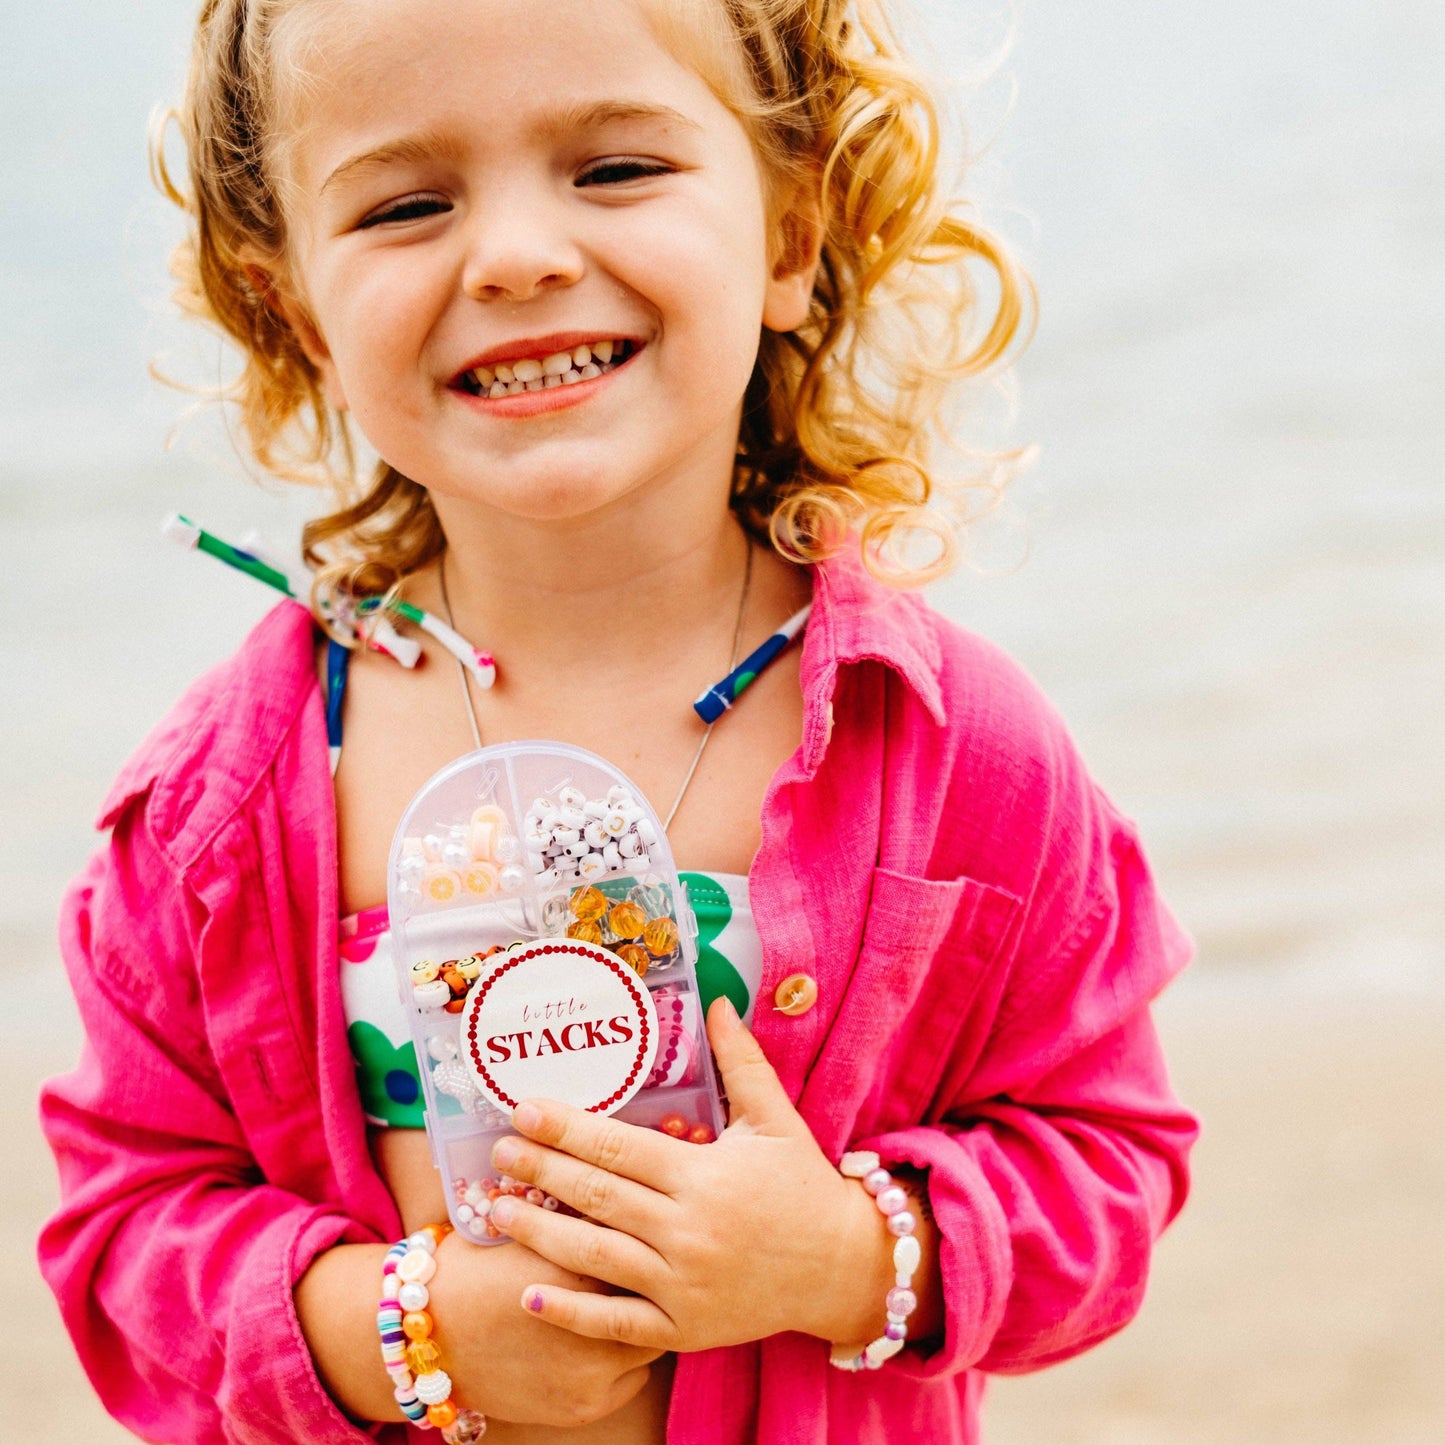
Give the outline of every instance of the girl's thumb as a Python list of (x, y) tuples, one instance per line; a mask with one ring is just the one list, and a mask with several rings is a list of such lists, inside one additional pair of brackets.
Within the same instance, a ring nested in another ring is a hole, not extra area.
[(756, 1126), (767, 1123), (787, 1125), (799, 1117), (780, 1080), (753, 1035), (740, 1020), (730, 1000), (724, 995), (714, 1001), (708, 1012), (707, 1023), (709, 1039), (730, 1107), (730, 1125), (744, 1119)]

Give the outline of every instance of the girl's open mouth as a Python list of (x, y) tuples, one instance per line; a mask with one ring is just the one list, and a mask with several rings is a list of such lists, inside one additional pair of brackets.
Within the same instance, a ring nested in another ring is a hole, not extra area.
[(571, 349), (533, 358), (518, 358), (488, 366), (479, 366), (460, 374), (452, 385), (470, 396), (493, 399), (566, 387), (603, 376), (625, 364), (640, 349), (638, 343), (626, 339), (579, 344)]

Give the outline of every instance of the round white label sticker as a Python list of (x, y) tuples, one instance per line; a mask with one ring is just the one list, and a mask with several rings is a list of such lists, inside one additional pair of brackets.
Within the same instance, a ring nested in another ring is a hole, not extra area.
[(548, 1097), (600, 1114), (610, 1114), (625, 1105), (645, 1083), (655, 1058), (658, 1032), (656, 1010), (650, 993), (624, 961), (603, 948), (566, 938), (525, 942), (485, 960), (484, 971), (470, 988), (461, 1017), (461, 1053), (483, 1095), (507, 1113), (526, 1097)]

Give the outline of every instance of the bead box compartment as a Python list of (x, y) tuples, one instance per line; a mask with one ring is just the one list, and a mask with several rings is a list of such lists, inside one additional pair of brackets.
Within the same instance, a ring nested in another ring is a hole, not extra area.
[(476, 1086), (463, 1054), (461, 1019), (490, 955), (519, 942), (575, 940), (621, 960), (646, 989), (656, 1013), (657, 1049), (639, 1091), (615, 1113), (619, 1119), (703, 1143), (722, 1131), (725, 1116), (706, 1038), (696, 980), (696, 926), (659, 821), (633, 784), (602, 758), (564, 744), (530, 742), (493, 746), (465, 756), (434, 776), (409, 804), (392, 846), (387, 891), (399, 992), (411, 1026), (423, 1087), (426, 1125), (434, 1160), (444, 1177), (450, 1217), (461, 1235), (480, 1243), (502, 1242), (474, 1201), (480, 1184), (495, 1181), (489, 1150), (510, 1129), (508, 1116)]

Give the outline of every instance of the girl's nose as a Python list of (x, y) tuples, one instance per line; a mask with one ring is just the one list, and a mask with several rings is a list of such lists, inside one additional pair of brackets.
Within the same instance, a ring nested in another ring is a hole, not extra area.
[(541, 198), (515, 196), (505, 199), (497, 198), (476, 216), (464, 266), (462, 284), (466, 295), (481, 300), (527, 301), (543, 291), (571, 285), (581, 277), (583, 266), (581, 252), (551, 207)]

